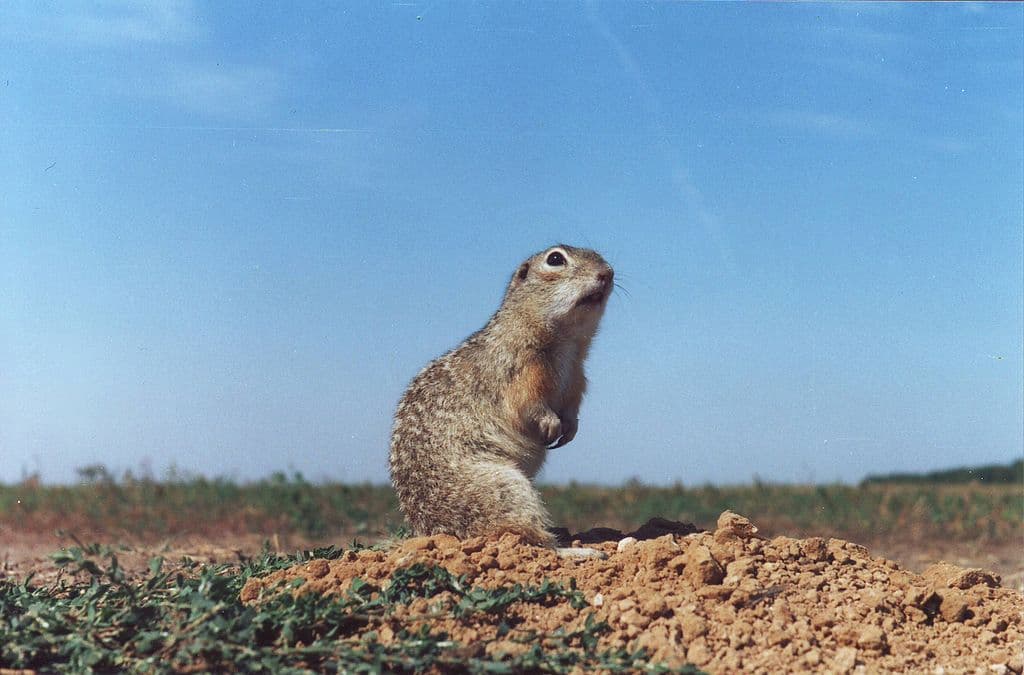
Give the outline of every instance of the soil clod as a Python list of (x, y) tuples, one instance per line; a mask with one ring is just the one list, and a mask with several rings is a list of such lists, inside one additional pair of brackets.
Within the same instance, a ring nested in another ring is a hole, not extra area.
[[(580, 591), (587, 602), (575, 604), (560, 596), (544, 612), (514, 602), (505, 616), (427, 612), (427, 601), (415, 617), (391, 616), (389, 630), (414, 629), (424, 621), (459, 642), (487, 641), (489, 652), (518, 649), (511, 637), (506, 645), (500, 633), (510, 625), (540, 633), (579, 630), (588, 619), (607, 622), (610, 629), (601, 635), (600, 648), (646, 649), (653, 661), (676, 667), (689, 662), (709, 672), (781, 672), (799, 670), (890, 672), (1021, 672), (1023, 596), (1018, 591), (1000, 587), (998, 574), (941, 563), (918, 575), (853, 543), (837, 539), (777, 537), (763, 540), (748, 518), (725, 511), (714, 532), (703, 532), (687, 524), (653, 520), (631, 533), (598, 529), (570, 537), (605, 553), (607, 558), (561, 558), (554, 550), (532, 546), (514, 534), (460, 541), (444, 536), (413, 538), (388, 551), (362, 550), (331, 561), (314, 561), (249, 581), (241, 596), (248, 603), (278, 592), (334, 594), (346, 592), (354, 579), (380, 586), (398, 569), (417, 563), (443, 567), (474, 587), (540, 586), (546, 579)], [(287, 584), (298, 577), (306, 580), (297, 590)], [(443, 593), (432, 602), (445, 602)]]

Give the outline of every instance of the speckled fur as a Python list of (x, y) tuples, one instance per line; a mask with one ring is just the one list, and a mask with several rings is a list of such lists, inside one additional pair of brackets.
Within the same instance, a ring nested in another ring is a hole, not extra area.
[[(418, 535), (446, 533), (464, 537), (500, 531), (516, 531), (537, 544), (554, 545), (554, 539), (547, 530), (550, 518), (532, 481), (545, 460), (548, 449), (566, 444), (576, 435), (579, 407), (586, 386), (583, 365), (612, 287), (613, 269), (594, 251), (559, 245), (534, 255), (518, 267), (509, 284), (501, 306), (484, 327), (453, 350), (427, 365), (414, 379), (398, 404), (391, 442), (389, 471), (403, 512)], [(554, 251), (562, 253), (567, 264), (553, 267), (546, 262)], [(592, 302), (577, 304), (589, 295)]]

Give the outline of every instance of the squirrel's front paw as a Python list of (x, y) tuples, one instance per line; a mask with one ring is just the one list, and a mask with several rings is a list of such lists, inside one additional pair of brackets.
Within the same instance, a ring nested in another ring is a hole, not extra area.
[(574, 438), (578, 429), (578, 418), (572, 417), (574, 418), (563, 418), (561, 426), (561, 436), (556, 444), (552, 445), (552, 449), (564, 446)]
[(538, 427), (541, 440), (544, 445), (549, 445), (556, 441), (562, 434), (562, 423), (558, 416), (553, 412), (547, 412), (538, 419)]

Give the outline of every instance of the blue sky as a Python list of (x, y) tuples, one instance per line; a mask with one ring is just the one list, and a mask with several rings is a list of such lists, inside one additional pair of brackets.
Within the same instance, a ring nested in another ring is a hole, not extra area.
[(557, 241), (598, 248), (613, 265), (626, 292), (613, 296), (588, 365), (591, 384), (575, 442), (552, 453), (541, 480), (617, 483), (634, 476), (649, 482), (855, 481), (870, 473), (1012, 460), (1022, 453), (1022, 230), (1024, 226), (1024, 7), (1018, 4), (460, 3), (423, 2), (254, 5), (180, 1), (147, 4), (4, 2), (0, 15), (0, 482), (38, 471), (46, 481), (73, 481), (76, 467), (94, 463), (163, 475), (167, 467), (246, 480), (294, 469), (313, 479), (385, 481), (390, 415), (406, 383), (424, 364), (482, 325), (497, 306), (505, 280), (522, 258)]

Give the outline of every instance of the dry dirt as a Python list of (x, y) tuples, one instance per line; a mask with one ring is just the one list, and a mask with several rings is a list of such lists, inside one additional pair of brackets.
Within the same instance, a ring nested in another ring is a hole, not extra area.
[[(566, 559), (547, 549), (528, 545), (514, 534), (460, 541), (447, 535), (409, 539), (386, 551), (349, 551), (336, 561), (317, 560), (249, 582), (241, 594), (243, 602), (257, 602), (289, 580), (307, 579), (295, 593), (343, 593), (355, 577), (380, 585), (396, 569), (418, 562), (440, 565), (482, 587), (540, 583), (545, 578), (568, 584), (572, 578), (590, 603), (590, 609), (574, 610), (567, 601), (539, 610), (536, 605), (512, 605), (505, 623), (543, 633), (559, 628), (580, 629), (590, 611), (611, 626), (599, 647), (646, 648), (655, 660), (678, 666), (689, 661), (712, 673), (836, 672), (1020, 673), (1024, 667), (1024, 595), (1001, 585), (996, 573), (938, 563), (917, 574), (890, 560), (872, 556), (864, 547), (838, 539), (761, 538), (749, 520), (727, 511), (719, 518), (716, 531), (685, 534), (686, 529), (645, 539), (590, 544), (608, 555), (606, 559)], [(500, 617), (480, 613), (458, 619), (436, 609), (450, 599), (442, 595), (398, 607), (377, 632), (385, 642), (399, 630), (427, 623), (465, 645), (486, 644), (487, 652), (514, 652), (527, 646), (498, 636)], [(658, 535), (658, 528), (637, 534)]]

